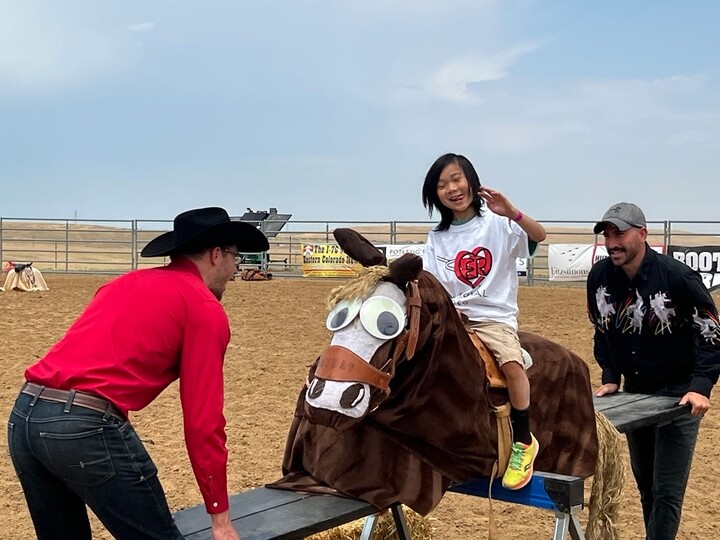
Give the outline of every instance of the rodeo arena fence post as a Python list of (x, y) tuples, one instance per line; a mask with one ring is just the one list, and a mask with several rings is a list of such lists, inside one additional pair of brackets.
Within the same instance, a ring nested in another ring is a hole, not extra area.
[[(46, 273), (80, 274), (121, 274), (137, 268), (158, 265), (158, 260), (142, 260), (138, 254), (150, 239), (173, 228), (170, 220), (135, 219), (121, 220), (25, 218), (0, 217), (0, 261), (24, 264), (32, 262), (34, 268)], [(267, 253), (245, 254), (237, 271), (255, 270), (278, 277), (346, 277), (353, 274), (352, 260), (345, 260), (333, 242), (332, 231), (339, 227), (350, 227), (364, 235), (386, 253), (388, 260), (392, 260), (407, 252), (422, 254), (427, 233), (436, 223), (425, 221), (313, 221), (291, 220), (291, 214), (279, 214), (275, 208), (265, 211), (249, 211), (233, 218), (255, 224), (269, 237), (270, 247)], [(593, 221), (570, 221), (540, 220), (548, 231), (548, 238), (539, 247), (534, 257), (528, 260), (518, 260), (518, 275), (524, 284), (583, 284), (592, 264), (606, 255), (602, 236), (592, 234)], [(712, 290), (720, 286), (720, 221), (657, 221), (648, 223), (648, 242), (652, 248), (672, 256), (700, 272), (707, 287)]]

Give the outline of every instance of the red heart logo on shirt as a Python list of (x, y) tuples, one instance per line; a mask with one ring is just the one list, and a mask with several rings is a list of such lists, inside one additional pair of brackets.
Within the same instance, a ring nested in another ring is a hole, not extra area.
[(473, 288), (477, 287), (489, 274), (492, 268), (492, 254), (485, 248), (480, 246), (471, 251), (461, 251), (456, 255), (455, 262), (454, 271), (457, 278), (464, 283)]

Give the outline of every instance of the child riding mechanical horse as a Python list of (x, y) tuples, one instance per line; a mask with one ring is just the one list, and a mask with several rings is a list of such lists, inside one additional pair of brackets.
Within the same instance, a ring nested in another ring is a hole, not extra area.
[(441, 214), (441, 222), (429, 233), (423, 259), (424, 267), (440, 281), (451, 296), (459, 314), (464, 318), (468, 331), (477, 335), (492, 353), (505, 377), (511, 405), (512, 441), (511, 456), (503, 477), (503, 486), (509, 489), (521, 489), (531, 480), (533, 464), (538, 452), (538, 442), (529, 429), (530, 387), (517, 334), (518, 290), (516, 259), (531, 257), (530, 243), (534, 246), (545, 239), (545, 229), (536, 221), (518, 210), (502, 193), (481, 185), (476, 171), (468, 159), (461, 155), (445, 154), (436, 160), (427, 173), (422, 192), (423, 203), (432, 215), (434, 209)]
[[(355, 231), (340, 228), (333, 233), (344, 251), (365, 267), (356, 278), (332, 291), (326, 324), (332, 333), (331, 342), (310, 368), (307, 380), (299, 395), (283, 458), (283, 477), (268, 487), (345, 495), (362, 499), (381, 509), (399, 501), (424, 516), (434, 508), (451, 485), (491, 475), (498, 458), (497, 431), (486, 379), (486, 368), (461, 321), (447, 292), (433, 275), (422, 270), (422, 259), (409, 253), (388, 265), (383, 253)], [(530, 426), (540, 445), (535, 467), (544, 471), (586, 478), (593, 474), (599, 451), (588, 366), (582, 359), (566, 349), (539, 336), (520, 332), (521, 345), (532, 355), (534, 363), (528, 373), (536, 413)]]

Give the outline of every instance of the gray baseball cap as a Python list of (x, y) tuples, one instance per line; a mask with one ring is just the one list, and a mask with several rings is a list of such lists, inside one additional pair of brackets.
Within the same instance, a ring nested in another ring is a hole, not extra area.
[(621, 231), (625, 231), (633, 227), (642, 228), (646, 227), (646, 219), (642, 210), (636, 204), (625, 202), (621, 202), (611, 206), (605, 213), (600, 221), (596, 223), (593, 230), (595, 234), (599, 234), (604, 230), (605, 224), (609, 223), (616, 227)]

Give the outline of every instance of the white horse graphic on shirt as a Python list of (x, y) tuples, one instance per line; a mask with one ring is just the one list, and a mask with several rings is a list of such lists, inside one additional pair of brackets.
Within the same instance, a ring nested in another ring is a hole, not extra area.
[(628, 306), (626, 316), (629, 320), (632, 333), (641, 333), (643, 319), (646, 312), (646, 308), (643, 300), (639, 293), (635, 290), (636, 298), (635, 303)]
[(659, 292), (658, 293), (650, 297), (650, 305), (651, 309), (660, 322), (659, 333), (664, 334), (665, 329), (667, 329), (669, 333), (672, 333), (671, 326), (671, 319), (675, 314), (675, 308), (667, 308), (667, 303), (670, 302), (665, 293)]
[(700, 316), (697, 308), (694, 308), (693, 319), (694, 324), (700, 331), (701, 336), (708, 342), (714, 344), (716, 339), (720, 339), (718, 336), (719, 331), (718, 326), (714, 321), (709, 318), (704, 318)]
[(595, 294), (597, 308), (600, 316), (600, 324), (607, 329), (611, 314), (612, 315), (616, 313), (615, 308), (613, 304), (608, 302), (607, 300), (610, 296), (605, 286), (599, 286)]

